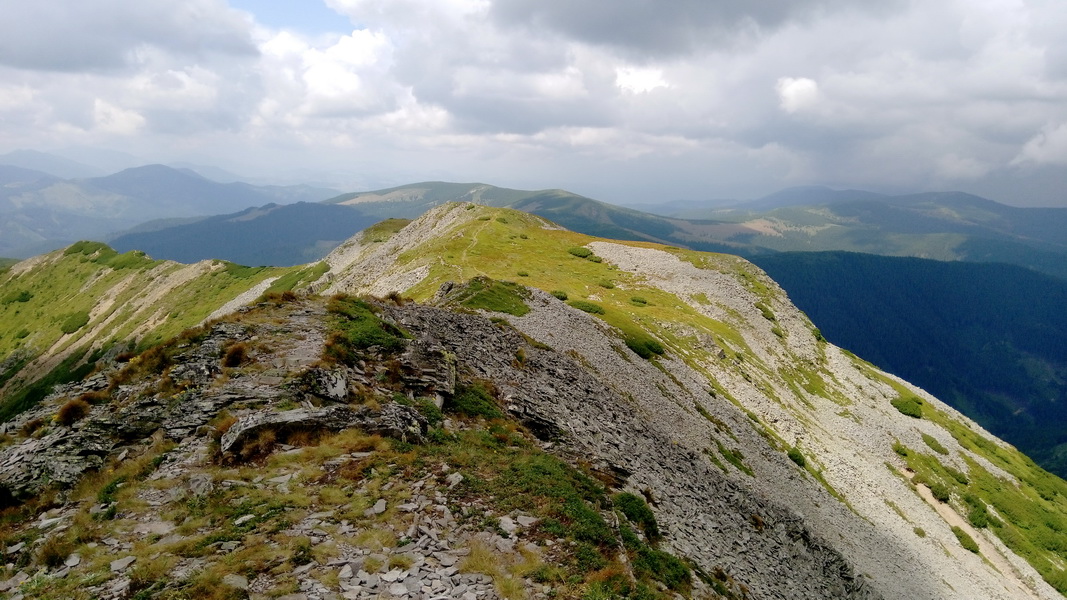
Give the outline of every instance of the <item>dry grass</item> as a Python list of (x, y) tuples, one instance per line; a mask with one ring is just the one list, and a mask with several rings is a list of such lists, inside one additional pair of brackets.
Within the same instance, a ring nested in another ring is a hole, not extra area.
[(91, 407), (87, 401), (80, 398), (76, 398), (68, 401), (60, 408), (55, 416), (55, 421), (61, 425), (70, 426), (84, 418), (89, 414)]
[(397, 543), (396, 535), (391, 531), (386, 529), (372, 528), (363, 530), (356, 536), (355, 541), (359, 546), (373, 551), (378, 552), (387, 547), (392, 548), (396, 547)]

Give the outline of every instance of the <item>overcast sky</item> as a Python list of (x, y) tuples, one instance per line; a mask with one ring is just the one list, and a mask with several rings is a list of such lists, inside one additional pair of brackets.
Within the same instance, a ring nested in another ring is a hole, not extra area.
[(430, 179), (477, 181), (521, 188), (561, 187), (603, 200), (624, 203), (757, 197), (787, 186), (813, 184), (891, 191), (964, 190), (1017, 205), (1067, 205), (1067, 9), (1062, 0), (596, 0), (0, 0), (0, 153), (22, 148), (51, 151), (90, 146), (126, 152), (145, 162), (187, 161), (223, 167), (244, 175), (314, 179), (357, 190)]

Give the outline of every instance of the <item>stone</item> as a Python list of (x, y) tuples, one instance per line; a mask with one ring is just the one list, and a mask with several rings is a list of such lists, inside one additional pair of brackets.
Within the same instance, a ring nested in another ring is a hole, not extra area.
[(532, 517), (524, 515), (516, 516), (516, 520), (519, 525), (525, 528), (529, 528), (539, 522), (539, 519)]
[(511, 518), (507, 516), (504, 516), (499, 519), (499, 524), (500, 528), (509, 534), (513, 534), (517, 531), (518, 527), (517, 523)]
[(240, 526), (254, 519), (255, 515), (251, 514), (247, 514), (240, 517), (234, 521), (234, 526)]
[(125, 570), (136, 561), (136, 556), (128, 556), (123, 558), (114, 560), (110, 562), (110, 570), (113, 572), (121, 572)]
[(189, 477), (187, 485), (188, 490), (196, 497), (201, 497), (210, 493), (214, 488), (213, 480), (211, 475), (206, 473), (195, 473)]
[(222, 583), (227, 586), (241, 590), (247, 590), (249, 586), (249, 583), (246, 577), (238, 574), (227, 574), (222, 579)]
[(405, 585), (401, 583), (394, 583), (389, 586), (389, 593), (395, 596), (407, 596), (409, 591)]
[(346, 564), (339, 570), (338, 577), (341, 579), (351, 579), (353, 576), (353, 572), (351, 564)]
[(453, 488), (461, 482), (463, 481), (463, 475), (459, 473), (452, 473), (446, 477), (446, 481), (450, 489)]
[(74, 567), (78, 566), (81, 562), (81, 558), (79, 554), (73, 553), (68, 556), (64, 562), (65, 566), (70, 567)]

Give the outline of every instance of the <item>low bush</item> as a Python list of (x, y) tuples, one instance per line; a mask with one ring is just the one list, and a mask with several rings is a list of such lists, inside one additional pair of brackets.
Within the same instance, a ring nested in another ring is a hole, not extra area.
[(89, 315), (87, 311), (81, 311), (71, 314), (64, 320), (60, 327), (62, 333), (67, 334), (73, 333), (85, 326), (89, 321)]
[(980, 553), (980, 548), (971, 536), (958, 526), (953, 526), (952, 531), (962, 546), (969, 551), (976, 554)]
[(935, 438), (927, 434), (923, 433), (922, 436), (923, 441), (933, 450), (939, 454), (946, 455), (950, 452)]
[(555, 290), (549, 293), (553, 296), (561, 301), (565, 301), (569, 298), (567, 292), (560, 290)]
[(635, 296), (630, 298), (631, 303), (636, 306), (646, 306), (649, 304), (647, 299), (643, 297), (639, 296)]
[(499, 418), (503, 415), (489, 389), (484, 384), (476, 383), (469, 386), (458, 386), (454, 395), (444, 403), (444, 410), (448, 412), (472, 417)]
[(654, 542), (660, 538), (660, 534), (654, 514), (642, 498), (629, 492), (617, 494), (613, 497), (614, 504), (631, 523), (640, 527), (649, 541)]
[(573, 300), (568, 302), (569, 305), (579, 310), (593, 314), (605, 314), (605, 309), (601, 306), (594, 303), (582, 300)]
[(87, 416), (90, 411), (90, 404), (81, 398), (77, 398), (68, 401), (60, 408), (56, 415), (55, 420), (59, 425), (70, 426)]
[(891, 401), (891, 405), (904, 415), (915, 418), (922, 418), (922, 407), (923, 401), (916, 397), (913, 396), (909, 397), (901, 397)]
[(791, 447), (788, 451), (787, 455), (789, 459), (793, 461), (798, 467), (804, 468), (806, 464), (806, 460), (804, 456), (801, 452), (797, 447)]
[(573, 255), (580, 258), (587, 258), (593, 255), (593, 252), (587, 248), (581, 247), (573, 247), (569, 249), (568, 248), (568, 252)]
[(248, 359), (249, 349), (247, 344), (240, 342), (228, 347), (225, 352), (222, 363), (224, 367), (234, 368), (242, 365)]
[(661, 343), (651, 337), (632, 335), (625, 335), (624, 340), (625, 344), (635, 353), (642, 358), (649, 359), (656, 355), (661, 355), (666, 351)]

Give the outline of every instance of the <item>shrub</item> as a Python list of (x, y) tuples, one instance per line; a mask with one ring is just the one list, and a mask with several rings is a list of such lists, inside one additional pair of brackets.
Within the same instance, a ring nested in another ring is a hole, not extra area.
[(788, 451), (787, 455), (789, 459), (793, 461), (796, 465), (802, 468), (806, 466), (806, 460), (804, 456), (801, 452), (797, 447), (791, 447)]
[(454, 413), (472, 417), (499, 418), (503, 415), (490, 392), (483, 384), (477, 383), (470, 386), (458, 386), (456, 392), (444, 405), (446, 412)]
[(65, 334), (71, 334), (83, 327), (89, 322), (89, 315), (87, 311), (80, 311), (69, 315), (63, 322), (60, 327), (61, 331)]
[(952, 531), (962, 546), (969, 551), (973, 553), (978, 554), (980, 551), (979, 547), (972, 537), (959, 527), (957, 526), (953, 526)]
[(921, 435), (924, 442), (933, 450), (939, 454), (946, 455), (950, 452), (935, 438), (927, 434), (923, 433)]
[(2, 301), (3, 304), (10, 304), (16, 302), (25, 303), (33, 298), (34, 294), (26, 290), (16, 292), (12, 292), (5, 296)]
[(635, 296), (630, 298), (630, 302), (636, 306), (647, 306), (649, 301), (643, 297)]
[(549, 293), (553, 296), (561, 301), (565, 301), (569, 298), (567, 292), (560, 290), (555, 290)]
[(926, 533), (924, 529), (920, 527), (914, 527), (913, 531), (917, 536), (921, 538), (925, 538), (926, 537)]
[(231, 368), (238, 367), (246, 361), (248, 357), (248, 345), (242, 342), (229, 346), (225, 352), (222, 363), (224, 367), (229, 367)]
[(947, 503), (951, 497), (951, 493), (948, 487), (944, 484), (940, 482), (929, 482), (929, 488), (933, 497), (942, 503)]
[(594, 303), (582, 300), (572, 300), (567, 303), (574, 308), (593, 314), (604, 314), (606, 309)]
[(24, 436), (29, 437), (43, 426), (45, 423), (44, 419), (37, 417), (39, 418), (34, 418), (27, 421), (21, 426), (20, 433)]
[(89, 414), (91, 404), (80, 398), (70, 400), (62, 406), (56, 414), (55, 421), (60, 424), (69, 427)]
[(610, 280), (605, 279), (598, 281), (598, 285), (606, 289), (615, 289), (615, 284)]
[(654, 541), (659, 540), (660, 534), (655, 517), (645, 501), (640, 497), (631, 493), (621, 493), (614, 496), (613, 500), (615, 505), (631, 523), (641, 527), (647, 539)]
[(661, 343), (650, 337), (631, 335), (624, 336), (624, 341), (627, 347), (644, 359), (649, 359), (656, 355), (664, 354), (665, 350)]
[(346, 296), (336, 296), (330, 300), (327, 310), (337, 317), (326, 347), (326, 355), (342, 363), (349, 363), (357, 359), (351, 349), (365, 349), (376, 345), (387, 351), (395, 351), (403, 347), (407, 334), (395, 326), (380, 319), (374, 312), (371, 305), (361, 300)]
[(918, 398), (913, 396), (911, 397), (903, 397), (892, 400), (891, 405), (904, 415), (915, 418), (922, 418), (922, 401)]
[(517, 274), (517, 276), (522, 277), (529, 277), (529, 273), (526, 271), (518, 271)]
[(37, 551), (37, 559), (38, 563), (52, 569), (56, 568), (61, 566), (74, 549), (74, 545), (57, 535), (53, 535), (44, 542)]
[(568, 248), (568, 252), (573, 255), (580, 258), (587, 258), (593, 256), (593, 252), (587, 248), (581, 247), (573, 247), (569, 249)]

